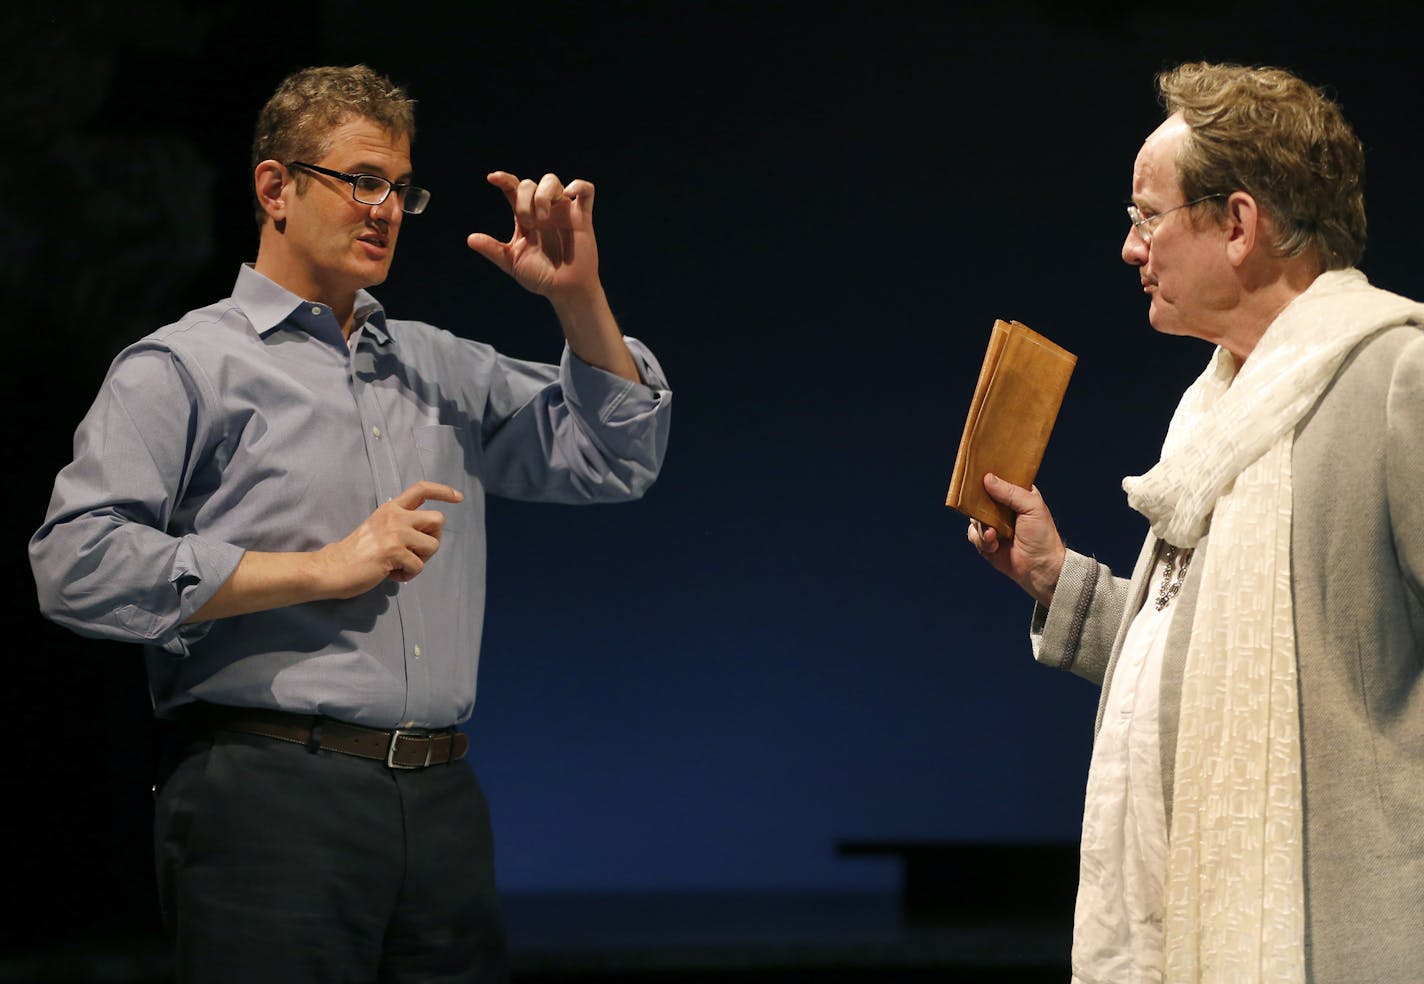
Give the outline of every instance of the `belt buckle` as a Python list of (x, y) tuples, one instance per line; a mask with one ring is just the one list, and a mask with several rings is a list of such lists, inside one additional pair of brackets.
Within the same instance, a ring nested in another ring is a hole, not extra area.
[[(434, 747), (433, 737), (430, 732), (422, 729), (407, 729), (397, 728), (392, 731), (385, 764), (392, 769), (403, 769), (407, 770), (424, 768), (430, 765)], [(394, 760), (397, 744), (401, 737), (421, 737), (427, 741), (425, 761), (417, 765), (409, 765), (398, 763)]]

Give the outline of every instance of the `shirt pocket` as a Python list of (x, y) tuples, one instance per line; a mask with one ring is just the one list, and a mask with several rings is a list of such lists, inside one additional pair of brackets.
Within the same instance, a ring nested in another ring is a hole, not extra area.
[(474, 442), (465, 429), (447, 425), (421, 425), (413, 428), (413, 442), (417, 452), (423, 478), (451, 486), (461, 491), (465, 497), (461, 504), (430, 500), (422, 508), (435, 508), (446, 515), (445, 529), (449, 531), (461, 528), (469, 509), (478, 507), (482, 497), (478, 474), (477, 453)]

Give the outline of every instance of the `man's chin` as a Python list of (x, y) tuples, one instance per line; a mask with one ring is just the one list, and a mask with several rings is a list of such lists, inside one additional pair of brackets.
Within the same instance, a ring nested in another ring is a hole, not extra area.
[(379, 264), (364, 264), (360, 279), (362, 288), (368, 288), (381, 285), (388, 279), (390, 271), (390, 261)]
[(1170, 313), (1162, 310), (1159, 306), (1158, 298), (1154, 295), (1150, 304), (1148, 314), (1149, 323), (1156, 332), (1167, 335), (1178, 335), (1183, 333), (1177, 326), (1176, 319), (1172, 317)]

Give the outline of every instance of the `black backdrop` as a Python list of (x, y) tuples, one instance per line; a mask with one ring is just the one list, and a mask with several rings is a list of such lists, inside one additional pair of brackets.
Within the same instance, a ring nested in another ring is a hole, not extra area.
[(148, 705), (138, 649), (81, 640), (39, 619), (23, 552), (77, 424), (114, 353), (144, 332), (227, 293), (239, 263), (254, 254), (246, 150), (256, 110), (284, 73), (307, 64), (367, 62), (402, 82), (420, 102), (415, 171), (434, 196), (430, 213), (408, 223), (392, 279), (377, 293), (396, 316), (421, 318), (527, 357), (555, 359), (560, 343), (553, 316), (463, 247), (468, 231), (507, 231), (507, 208), (481, 177), (492, 168), (595, 179), (603, 277), (624, 329), (655, 348), (676, 391), (671, 449), (662, 479), (643, 502), (598, 510), (492, 503), (490, 611), (472, 734), (475, 764), (494, 804), (500, 874), (507, 890), (847, 890), (891, 885), (890, 865), (835, 858), (838, 837), (1061, 842), (1075, 839), (1096, 694), (1087, 684), (1033, 665), (1026, 642), (1027, 601), (978, 562), (942, 495), (991, 320), (1016, 317), (1078, 352), (1081, 360), (1039, 480), (1069, 541), (1120, 567), (1130, 564), (1144, 526), (1124, 505), (1119, 479), (1150, 466), (1176, 396), (1208, 357), (1202, 343), (1153, 335), (1134, 274), (1118, 261), (1133, 154), (1157, 121), (1151, 73), (1189, 57), (1281, 64), (1334, 91), (1367, 145), (1372, 234), (1364, 268), (1378, 285), (1421, 296), (1416, 55), (1424, 17), (1414, 5), (1190, 5), (1005, 3), (977, 14), (897, 0), (863, 4), (621, 3), (209, 5), (140, 1), (12, 7), (8, 17), (6, 213), (0, 268), (10, 365), (5, 422), (14, 461), (5, 541), (13, 566), (5, 717), (12, 770), (5, 812), (12, 892), (27, 903), (8, 929), (30, 942), (150, 926)]

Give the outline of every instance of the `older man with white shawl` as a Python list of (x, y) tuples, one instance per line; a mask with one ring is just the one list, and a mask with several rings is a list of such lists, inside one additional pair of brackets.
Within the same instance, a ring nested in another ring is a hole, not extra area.
[(1394, 982), (1424, 980), (1424, 329), (1424, 305), (1371, 286), (1356, 268), (1365, 240), (1362, 146), (1332, 100), (1285, 71), (1199, 63), (1181, 66), (1157, 78), (1167, 118), (1137, 154), (1123, 259), (1138, 268), (1154, 328), (1215, 343), (1210, 363), (1181, 399), (1154, 468), (1124, 481), (1129, 503), (1151, 527), (1130, 581), (1064, 546), (1040, 495), (986, 475), (986, 490), (1019, 514), (1012, 540), (971, 522), (969, 541), (1037, 600), (1031, 635), (1037, 659), (1103, 684), (1086, 799), (1072, 962), (1075, 982)]

